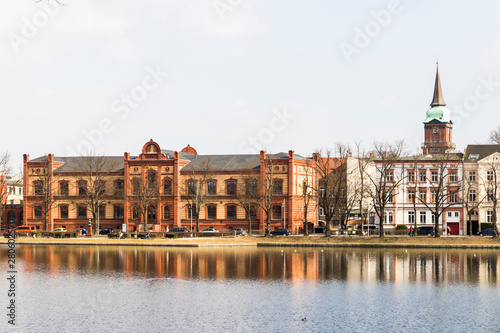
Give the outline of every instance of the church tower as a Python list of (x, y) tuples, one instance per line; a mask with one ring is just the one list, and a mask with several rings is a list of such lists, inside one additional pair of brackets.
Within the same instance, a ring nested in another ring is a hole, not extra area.
[(426, 118), (424, 122), (424, 143), (422, 147), (423, 151), (423, 154), (442, 154), (449, 150), (455, 149), (455, 145), (452, 142), (452, 122), (450, 116), (450, 111), (445, 107), (446, 105), (443, 98), (441, 87), (439, 72), (438, 67), (436, 70), (436, 75), (433, 99), (430, 105), (431, 107), (426, 113)]

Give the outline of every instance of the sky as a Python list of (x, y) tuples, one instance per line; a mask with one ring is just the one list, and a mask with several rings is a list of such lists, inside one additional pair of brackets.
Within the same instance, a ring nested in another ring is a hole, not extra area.
[(121, 157), (125, 151), (137, 156), (146, 142), (153, 138), (163, 149), (180, 150), (189, 144), (201, 154), (243, 154), (294, 150), (297, 154), (310, 156), (315, 149), (332, 147), (337, 141), (353, 145), (358, 142), (368, 149), (374, 141), (395, 141), (404, 138), (410, 151), (417, 152), (423, 140), (423, 122), (433, 94), (437, 58), (444, 98), (454, 123), (453, 139), (458, 150), (464, 150), (467, 144), (487, 143), (489, 132), (500, 125), (500, 1), (410, 0), (371, 1), (297, 0), (105, 0), (0, 0), (0, 106), (3, 122), (0, 140), (0, 152), (10, 151), (12, 168), (21, 170), (23, 154), (29, 154), (31, 159), (50, 153), (60, 156), (84, 155), (90, 152)]

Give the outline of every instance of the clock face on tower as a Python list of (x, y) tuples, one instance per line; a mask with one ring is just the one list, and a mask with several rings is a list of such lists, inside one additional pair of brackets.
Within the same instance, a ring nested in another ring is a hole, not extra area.
[(432, 130), (432, 133), (438, 133), (439, 131), (440, 130), (436, 127), (435, 126)]

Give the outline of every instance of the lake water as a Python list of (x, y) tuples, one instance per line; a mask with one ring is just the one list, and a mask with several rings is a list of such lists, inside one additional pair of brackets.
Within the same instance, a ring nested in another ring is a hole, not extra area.
[(0, 281), (0, 305), (3, 310), (0, 332), (380, 332), (500, 332), (499, 316), (500, 300), (500, 252), (481, 250), (403, 250), (292, 248), (193, 248), (62, 246), (40, 246), (18, 245), (16, 249), (16, 326), (8, 325), (6, 316), (8, 303), (7, 246), (0, 247), (1, 258), (0, 267), (4, 277)]

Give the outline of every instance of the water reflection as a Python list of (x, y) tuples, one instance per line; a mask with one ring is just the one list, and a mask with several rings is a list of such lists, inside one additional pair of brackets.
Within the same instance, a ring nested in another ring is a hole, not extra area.
[[(17, 248), (17, 260), (23, 263), (25, 276), (37, 272), (44, 272), (52, 277), (72, 275), (110, 275), (128, 278), (138, 277), (151, 278), (169, 278), (187, 280), (225, 280), (300, 281), (369, 281), (399, 283), (426, 283), (431, 284), (450, 283), (497, 284), (500, 254), (496, 251), (482, 250), (415, 250), (337, 249), (308, 249), (244, 248), (204, 249), (182, 248), (134, 247), (53, 246), (32, 246), (24, 245)], [(1, 247), (2, 258), (6, 257), (6, 247)]]

